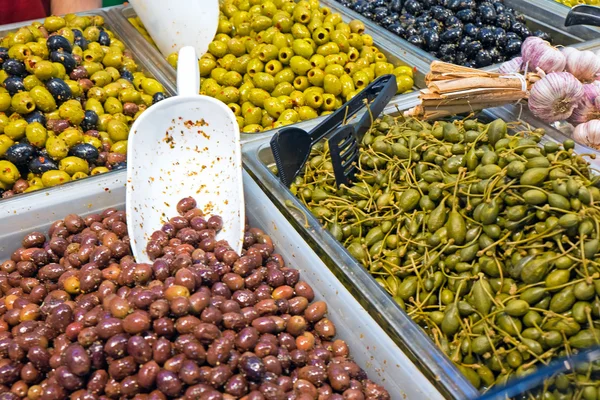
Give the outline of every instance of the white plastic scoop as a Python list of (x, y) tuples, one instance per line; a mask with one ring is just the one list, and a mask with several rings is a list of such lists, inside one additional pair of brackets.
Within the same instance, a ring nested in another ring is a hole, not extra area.
[(132, 126), (128, 141), (126, 204), (128, 231), (134, 256), (138, 262), (150, 262), (145, 247), (152, 233), (157, 230), (169, 219), (178, 215), (176, 205), (180, 199), (192, 196), (196, 201), (198, 206), (205, 214), (220, 215), (223, 219), (223, 228), (217, 239), (226, 239), (235, 251), (241, 252), (245, 219), (242, 177), (241, 149), (239, 129), (234, 113), (223, 103), (210, 97), (198, 95), (199, 85), (199, 73), (196, 53), (193, 47), (185, 47), (180, 50), (177, 77), (177, 87), (178, 95), (164, 100), (152, 106), (138, 118)]
[(172, 53), (178, 51), (185, 46), (193, 46), (200, 57), (208, 50), (208, 46), (215, 36), (219, 20), (219, 0), (129, 0), (147, 30), (163, 55), (166, 57)]

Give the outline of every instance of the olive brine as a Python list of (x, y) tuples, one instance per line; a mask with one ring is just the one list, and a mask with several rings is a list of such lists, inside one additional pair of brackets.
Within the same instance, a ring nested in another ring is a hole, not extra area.
[(388, 30), (443, 61), (465, 66), (479, 68), (508, 60), (519, 55), (523, 40), (532, 35), (538, 36), (546, 40), (551, 41), (549, 34), (540, 30), (532, 31), (527, 27), (524, 15), (505, 5), (502, 1), (458, 0), (335, 0), (343, 5), (352, 9), (382, 26)]
[(0, 192), (4, 198), (19, 193), (28, 192), (124, 167), (130, 125), (150, 105), (165, 98), (164, 89), (160, 83), (139, 71), (130, 51), (105, 27), (102, 16), (78, 16), (71, 14), (64, 17), (50, 16), (42, 23), (36, 22), (10, 33), (0, 40)]
[[(553, 142), (540, 145), (541, 130), (521, 132), (511, 136), (507, 134), (507, 123), (499, 119), (487, 124), (473, 119), (429, 122), (385, 116), (375, 124), (363, 139), (358, 165), (359, 169), (351, 186), (337, 189), (327, 144), (319, 143), (313, 150), (303, 175), (297, 178), (291, 189), (351, 255), (361, 262), (393, 298), (425, 331), (477, 388), (483, 389), (527, 373), (554, 358), (596, 344), (600, 338), (600, 267), (599, 180), (583, 156), (573, 153), (574, 143), (571, 139), (561, 146)], [(597, 397), (597, 387), (585, 383), (598, 378), (596, 369), (586, 366), (585, 378), (569, 376), (548, 386), (549, 398), (561, 398), (565, 390)]]

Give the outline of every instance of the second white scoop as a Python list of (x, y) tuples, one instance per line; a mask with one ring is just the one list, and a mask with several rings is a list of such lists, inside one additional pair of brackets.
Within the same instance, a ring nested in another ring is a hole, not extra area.
[(150, 262), (145, 247), (152, 233), (162, 227), (170, 218), (178, 215), (176, 206), (180, 199), (192, 196), (205, 214), (220, 215), (223, 219), (223, 229), (217, 238), (227, 240), (234, 250), (240, 253), (242, 249), (245, 216), (242, 177), (241, 149), (239, 129), (234, 113), (223, 103), (210, 97), (198, 95), (199, 85), (199, 76), (196, 52), (192, 46), (180, 49), (177, 76), (178, 95), (164, 100), (152, 106), (138, 118), (132, 127), (128, 140), (126, 204), (128, 230), (132, 249), (137, 262)]

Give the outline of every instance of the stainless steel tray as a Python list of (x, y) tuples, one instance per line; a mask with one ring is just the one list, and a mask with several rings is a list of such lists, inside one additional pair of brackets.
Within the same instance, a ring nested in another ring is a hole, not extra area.
[[(157, 61), (153, 55), (140, 51), (136, 39), (127, 34), (122, 30), (118, 21), (111, 16), (111, 9), (115, 7), (109, 7), (111, 8), (92, 10), (75, 14), (84, 16), (97, 15), (102, 16), (105, 21), (105, 26), (110, 30), (125, 44), (126, 48), (132, 52), (134, 59), (142, 71), (148, 75), (155, 78), (162, 84), (169, 95), (172, 95), (176, 93), (175, 87), (172, 80), (166, 76), (162, 68), (157, 66)], [(27, 21), (4, 25), (0, 25), (0, 37), (4, 37), (7, 34), (29, 24), (36, 21), (43, 22), (44, 19), (36, 19)]]
[[(452, 398), (475, 398), (479, 394), (476, 390), (436, 346), (419, 326), (409, 318), (406, 314), (360, 263), (355, 260), (349, 253), (319, 222), (313, 215), (267, 168), (275, 162), (269, 146), (269, 137), (245, 145), (243, 149), (243, 160), (245, 167), (273, 202), (288, 218), (291, 223), (319, 254), (325, 262), (356, 297), (365, 308), (372, 309), (374, 318), (381, 324), (397, 343), (421, 369), (425, 375), (434, 381), (445, 396)], [(502, 118), (506, 120), (519, 120), (516, 110), (504, 107), (483, 111), (482, 116), (489, 119)], [(404, 98), (402, 103), (391, 104), (385, 111), (386, 114), (393, 114), (416, 105), (419, 97), (415, 94)], [(562, 134), (551, 127), (536, 123), (535, 127), (544, 127), (548, 131), (543, 141), (562, 142), (565, 138)], [(577, 145), (575, 151), (588, 154), (594, 150)], [(596, 160), (595, 168), (600, 165)]]
[[(528, 27), (533, 30), (541, 29), (551, 34), (555, 44), (566, 45), (573, 45), (600, 37), (600, 30), (596, 28), (587, 26), (580, 26), (564, 27), (564, 21), (569, 9), (553, 0), (504, 0), (505, 4), (526, 16)], [(357, 12), (343, 6), (335, 0), (321, 0), (322, 4), (327, 4), (331, 9), (344, 15), (351, 19), (359, 19), (364, 22), (369, 32), (375, 32), (387, 41), (396, 45), (399, 51), (411, 53), (422, 60), (428, 65), (437, 58), (424, 50), (413, 45), (382, 27), (373, 21), (367, 19)], [(485, 70), (497, 70), (499, 63), (485, 68)]]
[[(312, 285), (318, 298), (326, 300), (329, 307), (329, 317), (336, 324), (338, 336), (348, 343), (353, 357), (368, 374), (371, 379), (385, 386), (394, 399), (442, 399), (443, 397), (377, 324), (368, 311), (357, 302), (294, 229), (247, 174), (244, 174), (244, 181), (246, 206), (251, 225), (261, 228), (271, 236), (277, 249), (289, 265), (300, 270), (302, 278)], [(10, 258), (11, 253), (19, 247), (24, 234), (35, 230), (46, 231), (52, 222), (72, 213), (83, 215), (98, 212), (108, 207), (124, 208), (126, 174), (122, 171), (114, 174), (100, 175), (83, 181), (77, 186), (67, 185), (37, 192), (31, 196), (29, 202), (8, 200), (0, 204), (0, 259)]]

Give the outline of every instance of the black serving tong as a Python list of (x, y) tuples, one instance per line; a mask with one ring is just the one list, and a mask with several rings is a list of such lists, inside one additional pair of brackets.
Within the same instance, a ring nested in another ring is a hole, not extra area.
[(559, 373), (566, 373), (574, 370), (575, 366), (579, 364), (600, 361), (600, 347), (596, 346), (579, 351), (578, 354), (560, 358), (552, 362), (545, 366), (539, 368), (534, 372), (528, 375), (510, 380), (504, 385), (499, 385), (492, 387), (488, 392), (472, 400), (503, 400), (510, 399), (542, 386), (545, 380)]
[(593, 6), (589, 5), (578, 5), (572, 8), (571, 8), (566, 17), (564, 25), (566, 26), (583, 25), (600, 26), (600, 7)]
[[(297, 127), (286, 127), (275, 133), (270, 142), (280, 180), (288, 188), (302, 170), (310, 155), (311, 149), (317, 142), (330, 135), (331, 137), (338, 136), (338, 132), (344, 132), (345, 137), (351, 130), (357, 135), (364, 134), (368, 128), (365, 124), (370, 121), (370, 114), (374, 117), (380, 114), (397, 91), (397, 83), (394, 75), (385, 75), (378, 78), (358, 94), (309, 132)], [(361, 110), (368, 103), (371, 112), (366, 112), (357, 124), (342, 126), (347, 120)], [(342, 172), (340, 163), (336, 167), (336, 161), (332, 159), (337, 184), (342, 184), (338, 179), (338, 170)]]

